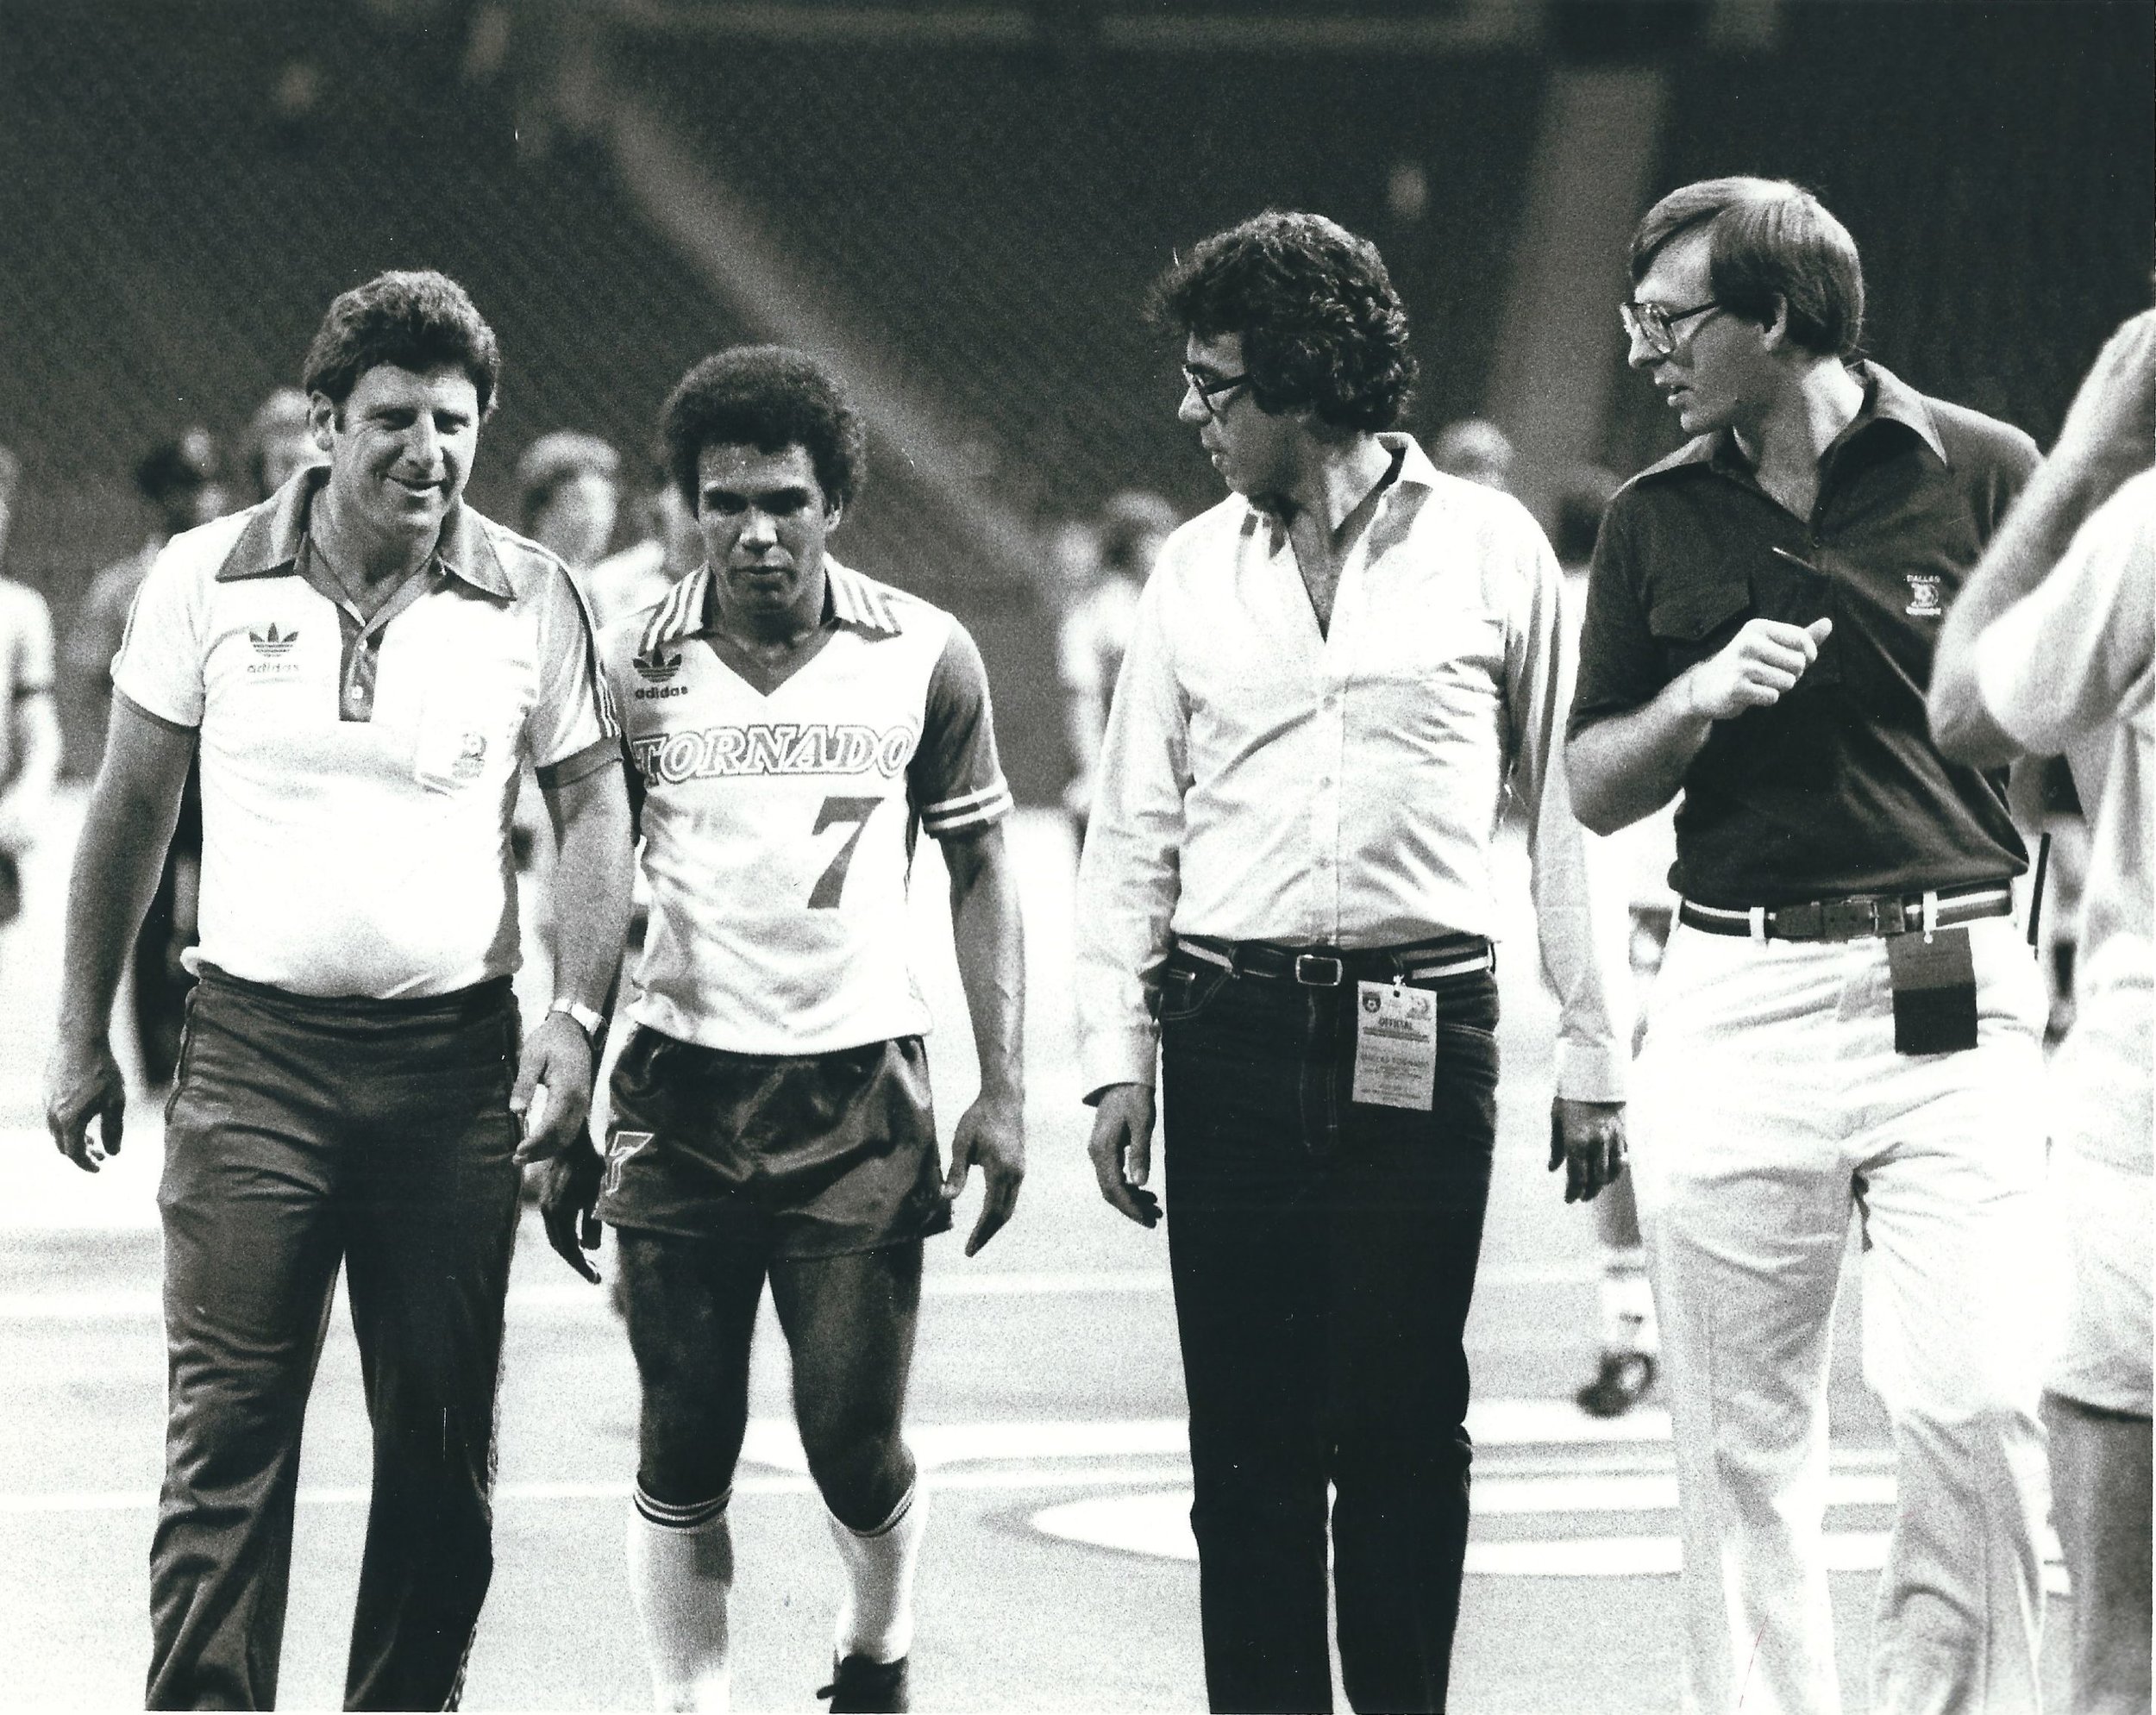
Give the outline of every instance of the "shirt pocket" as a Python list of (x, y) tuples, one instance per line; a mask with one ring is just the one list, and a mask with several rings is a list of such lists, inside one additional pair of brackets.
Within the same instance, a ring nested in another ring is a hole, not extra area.
[(413, 777), (420, 786), (443, 794), (460, 795), (502, 784), (512, 769), (525, 706), (521, 687), (508, 674), (490, 674), (432, 687), (423, 703), (413, 752)]
[(1753, 594), (1748, 580), (1727, 577), (1664, 592), (1650, 607), (1647, 628), (1661, 645), (1671, 678), (1720, 650), (1753, 612)]

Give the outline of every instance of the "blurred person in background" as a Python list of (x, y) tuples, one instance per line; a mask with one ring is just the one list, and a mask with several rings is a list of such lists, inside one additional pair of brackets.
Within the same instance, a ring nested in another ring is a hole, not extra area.
[(1495, 424), (1478, 416), (1454, 420), (1439, 430), (1432, 443), (1431, 460), (1439, 471), (1501, 491), (1510, 492), (1516, 454), (1511, 441)]
[(603, 629), (622, 617), (657, 603), (678, 580), (697, 567), (704, 558), (704, 544), (696, 521), (661, 459), (655, 459), (647, 470), (645, 485), (633, 512), (642, 533), (637, 541), (591, 566), (581, 579), (597, 624)]
[(2018, 754), (2066, 755), (2084, 805), (2093, 811), (2075, 1027), (2053, 1065), (2053, 1177), (2070, 1260), (2071, 1305), (2045, 1398), (2055, 1517), (2072, 1588), (2072, 1709), (2096, 1715), (2145, 1714), (2151, 1706), (2152, 1303), (2156, 1174), (2156, 931), (2153, 931), (2151, 848), (2156, 829), (2156, 310), (2128, 321), (2098, 357), (2056, 442), (1951, 610), (1934, 662), (1928, 705), (1941, 751), (1972, 766), (1995, 767)]
[(604, 557), (615, 528), (620, 504), (619, 454), (598, 436), (562, 429), (542, 435), (528, 446), (517, 466), (520, 529), (561, 560), (573, 573), (581, 574)]
[(1125, 491), (1106, 503), (1094, 531), (1090, 576), (1064, 610), (1058, 639), (1059, 673), (1065, 693), (1066, 730), (1075, 767), (1063, 799), (1075, 821), (1081, 843), (1090, 810), (1100, 742), (1141, 592), (1163, 542), (1181, 521), (1174, 506), (1160, 496), (1140, 491)]
[(91, 579), (64, 646), (63, 659), (67, 672), (96, 688), (95, 716), (99, 748), (91, 754), (91, 773), (98, 761), (110, 704), (111, 664), (124, 635), (134, 598), (158, 554), (172, 536), (222, 516), (230, 505), (218, 449), (208, 429), (197, 426), (149, 449), (133, 473), (135, 490), (154, 511), (155, 524), (141, 546), (126, 558), (103, 569)]
[[(22, 860), (41, 832), (60, 763), (60, 739), (55, 708), (53, 639), (49, 609), (39, 591), (0, 576), (0, 930), (16, 918), (22, 909)], [(0, 446), (0, 568), (5, 566), (5, 550), (21, 477), (21, 464), (11, 450)]]
[[(110, 726), (113, 668), (137, 593), (158, 555), (172, 537), (224, 515), (231, 504), (218, 448), (207, 429), (197, 426), (153, 448), (136, 466), (135, 486), (157, 513), (157, 525), (139, 551), (101, 572), (91, 583), (66, 645), (66, 666), (78, 685), (93, 692), (82, 700), (94, 723), (93, 773)], [(187, 994), (196, 980), (183, 961), (197, 935), (202, 831), (199, 790), (191, 773), (154, 897), (135, 938), (128, 984), (141, 1073), (146, 1088), (168, 1086), (177, 1067)]]
[(1097, 1109), (1089, 1149), (1103, 1199), (1142, 1226), (1162, 1217), (1150, 1179), (1157, 1060), (1167, 1164), (1169, 1251), (1187, 1390), (1207, 1697), (1218, 1711), (1329, 1710), (1328, 1550), (1343, 1681), (1357, 1710), (1444, 1709), (1470, 1524), (1469, 1371), (1463, 1344), (1490, 1185), (1498, 1078), (1491, 836), (1507, 802), (1524, 806), (1541, 952), (1561, 1009), (1551, 1130), (1570, 1199), (1593, 1196), (1622, 1167), (1625, 1055), (1613, 1023), (1583, 848), (1555, 750), (1564, 676), (1558, 569), (1544, 535), (1516, 499), (1439, 473), (1400, 422), (1415, 372), (1404, 309), (1375, 247), (1318, 215), (1269, 211), (1195, 245), (1156, 288), (1162, 322), (1185, 337), (1180, 417), (1232, 492), (1169, 537), (1143, 595), (1116, 694), (1078, 886), (1076, 987), (1081, 1086)]
[(1631, 241), (1627, 362), (1653, 382), (1692, 441), (1620, 489), (1604, 517), (1593, 565), (1567, 752), (1577, 814), (1605, 835), (1685, 798), (1676, 819), (1677, 922), (1650, 998), (1637, 1073), (1635, 1186), (1663, 1341), (1683, 1530), (1683, 1709), (1828, 1715), (1840, 1706), (1825, 1543), (1828, 1365), (1833, 1311), (1852, 1219), (1863, 1224), (1865, 1371), (1893, 1424), (1898, 1499), (1873, 1626), (1873, 1706), (2021, 1715), (2038, 1706), (2046, 1478), (2040, 1420), (2043, 986), (2011, 919), (2013, 880), (2028, 865), (1998, 776), (1947, 760), (1932, 742), (1921, 691), (1946, 610), (2037, 460), (2025, 433), (1915, 390), (1858, 353), (1865, 306), (1862, 266), (1849, 232), (1806, 191), (1783, 182), (1729, 177), (1674, 190), (1643, 216)]
[[(491, 1509), (505, 1298), (516, 1225), (517, 1158), (546, 1156), (583, 1122), (599, 1006), (618, 958), (628, 902), (628, 812), (617, 740), (583, 604), (555, 559), (466, 506), (462, 492), (500, 370), (495, 337), (461, 287), (435, 272), (395, 272), (340, 295), (310, 345), (304, 372), (327, 468), (304, 472), (265, 504), (175, 537), (148, 569), (116, 666), (111, 732), (74, 858), (58, 1028), (46, 1078), (47, 1128), (67, 1158), (92, 1173), (121, 1148), (127, 1103), (105, 1026), (125, 948), (148, 900), (192, 758), (200, 757), (206, 832), (202, 943), (179, 1083), (167, 1109), (160, 1192), (168, 1369), (166, 1474), (151, 1550), (149, 1707), (271, 1707), (276, 1699), (304, 1410), (342, 1271), (367, 1381), (373, 1480), (345, 1683), (348, 1708), (454, 1708), (493, 1566)], [(521, 1033), (510, 988), (518, 937), (505, 861), (507, 805), (518, 757), (534, 761), (561, 836), (565, 897), (555, 1005)]]
[[(1598, 1290), (1600, 1344), (1595, 1374), (1574, 1394), (1576, 1403), (1591, 1416), (1611, 1418), (1629, 1411), (1652, 1385), (1657, 1372), (1660, 1340), (1631, 1173), (1615, 1180), (1593, 1204), (1601, 1258)], [(1670, 937), (1676, 898), (1666, 879), (1674, 858), (1675, 801), (1663, 811), (1612, 835), (1591, 837), (1588, 854), (1595, 884), (1608, 892), (1602, 920), (1625, 928), (1632, 984), (1632, 1053), (1636, 1055), (1645, 1030), (1645, 998)], [(1620, 483), (1613, 473), (1596, 466), (1580, 466), (1565, 473), (1557, 488), (1553, 543), (1564, 576), (1564, 618), (1570, 660), (1576, 660), (1589, 568), (1604, 510)], [(1563, 694), (1569, 708), (1573, 688), (1568, 683)]]
[(284, 387), (273, 391), (258, 409), (249, 423), (243, 443), (242, 463), (256, 501), (270, 498), (298, 471), (323, 464), (325, 456), (314, 441), (307, 397), (296, 388)]

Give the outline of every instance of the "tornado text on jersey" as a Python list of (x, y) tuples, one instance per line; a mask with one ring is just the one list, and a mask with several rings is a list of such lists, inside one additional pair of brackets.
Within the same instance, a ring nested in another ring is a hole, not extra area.
[(630, 754), (647, 784), (677, 784), (690, 779), (744, 775), (861, 774), (873, 768), (887, 778), (896, 776), (912, 755), (918, 733), (912, 725), (895, 725), (879, 730), (865, 725), (827, 723), (761, 723), (666, 732), (632, 739)]

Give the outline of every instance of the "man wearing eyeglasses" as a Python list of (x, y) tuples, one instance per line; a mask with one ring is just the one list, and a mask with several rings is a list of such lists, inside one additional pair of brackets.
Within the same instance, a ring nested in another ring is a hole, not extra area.
[(1567, 753), (1579, 815), (1607, 834), (1684, 794), (1676, 823), (1678, 920), (1649, 1004), (1639, 1065), (1637, 1192), (1662, 1331), (1677, 1448), (1685, 1585), (1684, 1709), (1827, 1715), (1839, 1707), (1824, 1547), (1829, 1327), (1852, 1212), (1865, 1229), (1865, 1374), (1890, 1412), (1898, 1460), (1897, 1515), (1875, 1616), (1874, 1706), (2009, 1713), (2036, 1707), (2046, 1481), (2038, 1417), (2037, 1202), (2044, 1172), (2042, 982), (2008, 914), (2025, 854), (2007, 813), (2003, 776), (1946, 760), (1930, 738), (1924, 693), (1943, 617), (2037, 460), (2020, 430), (1914, 391), (1857, 352), (1865, 302), (1860, 262), (1848, 232), (1809, 194), (1783, 183), (1727, 178), (1673, 191), (1644, 216), (1632, 241), (1628, 362), (1656, 384), (1693, 440), (1614, 498), (1595, 554)]
[(1492, 832), (1508, 803), (1525, 809), (1544, 963), (1562, 1003), (1551, 1164), (1567, 1167), (1566, 1198), (1592, 1197), (1623, 1165), (1622, 1063), (1583, 880), (1583, 847), (1554, 750), (1562, 690), (1558, 566), (1529, 514), (1511, 497), (1440, 473), (1399, 422), (1414, 374), (1403, 310), (1375, 247), (1316, 215), (1267, 213), (1202, 241), (1159, 285), (1160, 317), (1187, 339), (1181, 412), (1232, 493), (1169, 537), (1142, 599), (1115, 698), (1080, 879), (1078, 992), (1081, 1074), (1097, 1111), (1090, 1150), (1104, 1198), (1148, 1228), (1162, 1211), (1149, 1188), (1157, 1050), (1169, 1167), (1168, 1237), (1187, 1384), (1207, 1691), (1216, 1710), (1326, 1710), (1328, 1495), (1341, 1670), (1357, 1709), (1442, 1710), (1468, 1530), (1468, 1368), (1462, 1345), (1489, 1186), (1497, 1076)]

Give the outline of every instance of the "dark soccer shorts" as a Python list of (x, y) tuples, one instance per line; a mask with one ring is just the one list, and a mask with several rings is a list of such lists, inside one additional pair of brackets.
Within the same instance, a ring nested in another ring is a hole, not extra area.
[(745, 1055), (680, 1042), (640, 1025), (622, 1054), (611, 1082), (612, 1118), (599, 1212), (611, 1226), (743, 1246), (769, 1260), (796, 1260), (862, 1252), (918, 1240), (950, 1229), (923, 1043), (916, 1036), (810, 1056)]

